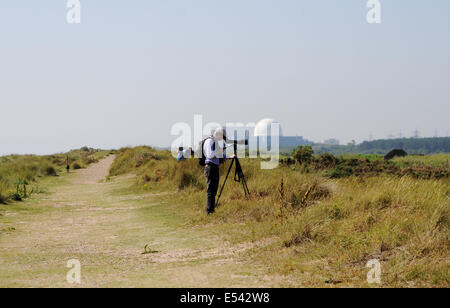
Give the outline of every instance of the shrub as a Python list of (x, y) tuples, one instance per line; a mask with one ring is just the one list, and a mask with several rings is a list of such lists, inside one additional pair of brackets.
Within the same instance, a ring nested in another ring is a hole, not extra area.
[(314, 154), (312, 147), (308, 145), (304, 146), (298, 146), (298, 148), (294, 150), (293, 151), (292, 155), (295, 160), (300, 164), (306, 164), (310, 163), (313, 157), (313, 152)]
[(0, 177), (0, 204), (6, 204), (9, 198), (8, 196), (11, 188), (10, 183)]
[(43, 169), (45, 175), (48, 176), (56, 176), (57, 174), (56, 169), (52, 166), (48, 166), (44, 167), (44, 171)]
[(78, 162), (74, 162), (72, 165), (72, 169), (75, 170), (81, 169), (82, 167)]
[(8, 196), (3, 193), (5, 192), (1, 191), (0, 192), (0, 204), (7, 204), (8, 198)]
[(280, 159), (280, 164), (287, 165), (289, 165), (287, 166), (291, 165), (295, 164), (295, 160), (291, 157), (287, 157), (287, 158)]
[(159, 152), (150, 147), (144, 146), (133, 148), (123, 148), (118, 151), (117, 156), (110, 169), (110, 175), (115, 176), (128, 173), (129, 172), (134, 172), (136, 168), (146, 167), (145, 166), (153, 161), (157, 161), (161, 160), (163, 155), (167, 157), (171, 154), (167, 151), (168, 152)]
[(352, 175), (353, 173), (351, 168), (347, 168), (343, 166), (338, 166), (334, 168), (325, 172), (324, 175), (333, 179), (348, 177)]
[(175, 180), (176, 186), (180, 189), (184, 189), (190, 187), (196, 188), (199, 189), (203, 189), (204, 187), (202, 179), (201, 180), (199, 176), (196, 172), (189, 169), (179, 168), (176, 173)]
[(285, 240), (284, 242), (284, 246), (288, 248), (292, 246), (294, 246), (302, 244), (306, 242), (312, 242), (312, 241), (314, 237), (312, 233), (312, 229), (310, 225), (308, 224), (304, 226), (304, 227), (300, 232), (296, 232), (292, 234), (289, 240)]
[(379, 207), (380, 209), (384, 209), (388, 207), (393, 203), (393, 199), (391, 195), (391, 194), (385, 192), (377, 198), (376, 203)]
[(316, 169), (317, 168), (322, 169), (326, 168), (330, 168), (336, 166), (340, 160), (331, 154), (327, 153), (324, 154), (319, 154), (315, 160)]
[(21, 200), (22, 202), (22, 198), (20, 194), (16, 192), (17, 193), (12, 194), (11, 199), (12, 197), (12, 200), (20, 202)]

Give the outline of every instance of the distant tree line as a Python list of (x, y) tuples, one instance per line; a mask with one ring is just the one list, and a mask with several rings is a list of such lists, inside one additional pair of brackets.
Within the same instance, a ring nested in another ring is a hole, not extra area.
[(385, 154), (394, 149), (403, 149), (409, 154), (427, 154), (446, 153), (450, 153), (450, 137), (435, 137), (433, 138), (409, 138), (387, 139), (383, 139), (371, 141), (365, 141), (360, 144), (334, 145), (315, 144), (312, 146), (316, 154), (326, 153), (331, 153), (337, 155), (348, 153), (369, 154)]

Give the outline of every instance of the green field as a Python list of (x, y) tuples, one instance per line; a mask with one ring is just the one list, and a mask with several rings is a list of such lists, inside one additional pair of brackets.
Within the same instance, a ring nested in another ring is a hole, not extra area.
[[(152, 149), (141, 147), (121, 150), (111, 170), (112, 175), (127, 173), (137, 174), (134, 188), (143, 191), (179, 191), (175, 196), (161, 196), (162, 201), (184, 204), (183, 211), (194, 225), (213, 224), (230, 242), (237, 243), (248, 241), (257, 242), (271, 241), (270, 245), (255, 252), (254, 258), (265, 265), (269, 273), (284, 275), (288, 277), (312, 273), (306, 285), (323, 286), (324, 281), (340, 281), (345, 285), (364, 285), (364, 281), (358, 281), (366, 271), (364, 265), (369, 259), (378, 258), (384, 261), (386, 286), (430, 285), (447, 286), (449, 282), (448, 236), (450, 195), (448, 155), (414, 156), (395, 159), (391, 162), (384, 162), (381, 155), (347, 155), (339, 158), (342, 164), (352, 165), (354, 160), (358, 163), (350, 171), (364, 170), (369, 162), (379, 162), (373, 172), (345, 175), (335, 179), (329, 176), (329, 170), (336, 166), (323, 167), (320, 156), (316, 156), (309, 164), (281, 165), (277, 170), (259, 170), (259, 161), (246, 159), (242, 161), (252, 195), (249, 200), (245, 200), (240, 184), (230, 181), (225, 191), (222, 205), (213, 217), (204, 218), (204, 179), (195, 159), (182, 163), (177, 163), (166, 153), (153, 153)], [(160, 155), (155, 158), (144, 159), (155, 155)], [(394, 171), (386, 175), (385, 170)]]
[[(233, 287), (300, 287), (449, 287), (449, 271), (450, 185), (448, 160), (450, 155), (412, 156), (385, 162), (378, 156), (313, 156), (304, 161), (284, 162), (275, 170), (260, 170), (260, 160), (241, 159), (251, 193), (247, 200), (239, 183), (228, 181), (220, 206), (213, 216), (205, 216), (205, 179), (196, 159), (177, 163), (168, 151), (158, 151), (149, 147), (123, 148), (96, 164), (69, 174), (62, 172), (60, 177), (49, 176), (36, 179), (47, 193), (37, 193), (22, 202), (8, 200), (6, 205), (0, 205), (0, 286), (69, 286), (65, 280), (65, 262), (73, 258), (80, 259), (84, 267), (82, 286)], [(378, 259), (382, 267), (382, 285), (369, 285), (366, 280), (368, 260)], [(221, 167), (222, 176), (228, 166)]]
[(34, 193), (42, 191), (43, 188), (39, 185), (39, 179), (46, 177), (53, 177), (65, 172), (68, 163), (71, 170), (80, 169), (97, 162), (106, 156), (109, 152), (107, 151), (85, 148), (78, 150), (73, 150), (67, 153), (43, 156), (31, 155), (13, 155), (0, 157), (0, 203), (6, 203), (11, 200), (19, 201), (30, 196)]

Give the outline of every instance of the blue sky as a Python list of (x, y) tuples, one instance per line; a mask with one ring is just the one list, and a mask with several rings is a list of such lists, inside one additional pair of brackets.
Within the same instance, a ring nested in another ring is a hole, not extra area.
[(170, 127), (177, 122), (192, 123), (194, 114), (203, 114), (205, 121), (252, 123), (268, 116), (281, 122), (285, 135), (301, 135), (315, 142), (335, 137), (343, 143), (353, 140), (364, 141), (372, 133), (375, 138), (384, 138), (389, 134), (410, 136), (417, 127), (423, 136), (445, 135), (449, 132), (450, 93), (450, 0), (382, 0), (382, 24), (372, 26), (366, 22), (366, 0), (156, 0), (136, 1), (81, 0), (83, 23), (76, 25), (66, 24), (66, 0), (3, 0), (0, 4), (0, 153), (54, 153), (85, 145), (108, 148), (141, 144), (169, 146), (175, 137), (170, 135)]

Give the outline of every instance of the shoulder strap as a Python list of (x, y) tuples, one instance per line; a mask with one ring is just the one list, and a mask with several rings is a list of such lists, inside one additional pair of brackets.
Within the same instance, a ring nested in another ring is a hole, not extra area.
[(213, 143), (213, 150), (215, 150), (216, 144), (214, 141), (214, 140), (213, 136), (210, 136), (208, 137), (204, 139), (203, 138), (202, 145), (202, 151), (203, 153), (203, 148), (206, 141), (206, 140), (211, 139), (212, 139)]

